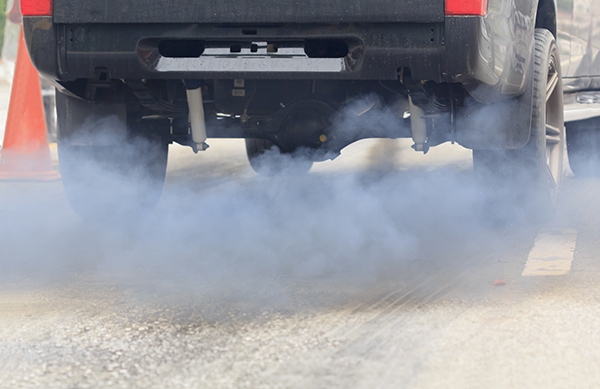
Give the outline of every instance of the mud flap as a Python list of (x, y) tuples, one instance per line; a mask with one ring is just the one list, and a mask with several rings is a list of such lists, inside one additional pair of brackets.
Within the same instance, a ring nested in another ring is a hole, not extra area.
[(496, 149), (521, 149), (529, 142), (533, 108), (531, 80), (528, 84), (524, 94), (518, 97), (490, 104), (480, 104), (472, 100), (458, 111), (455, 119), (456, 141), (464, 147), (471, 149), (491, 150)]

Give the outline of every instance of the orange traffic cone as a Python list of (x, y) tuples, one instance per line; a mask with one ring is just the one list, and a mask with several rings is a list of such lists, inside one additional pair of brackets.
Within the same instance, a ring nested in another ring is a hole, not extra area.
[(30, 60), (25, 44), (23, 30), (21, 29), (14, 75), (9, 105), (3, 146), (0, 152), (0, 179), (23, 180), (54, 180), (60, 178), (59, 172), (53, 169), (49, 146), (41, 92), (41, 85), (39, 75)]

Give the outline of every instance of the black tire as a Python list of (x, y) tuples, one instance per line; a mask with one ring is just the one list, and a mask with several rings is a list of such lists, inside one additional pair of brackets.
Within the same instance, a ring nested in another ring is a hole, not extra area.
[(594, 118), (585, 120), (567, 123), (566, 124), (567, 148), (570, 166), (575, 175), (582, 177), (596, 177), (600, 176), (600, 118)]
[(60, 169), (67, 198), (72, 208), (85, 220), (96, 222), (109, 222), (136, 219), (155, 207), (160, 197), (165, 178), (169, 145), (158, 137), (147, 135), (127, 123), (127, 111), (124, 104), (107, 104), (99, 105), (57, 92), (58, 146)]
[(282, 153), (278, 147), (268, 140), (260, 139), (246, 139), (246, 150), (249, 162), (252, 168), (257, 174), (265, 176), (271, 176), (284, 173), (299, 174), (305, 174), (309, 172), (314, 162), (301, 154), (301, 152), (293, 153)]
[(533, 62), (533, 76), (526, 92), (532, 94), (533, 104), (530, 140), (524, 148), (515, 150), (473, 150), (473, 160), (475, 173), (485, 184), (496, 201), (537, 213), (552, 210), (556, 204), (562, 179), (564, 141), (565, 143), (563, 109), (562, 76), (558, 51), (555, 39), (549, 31), (544, 29), (536, 29)]

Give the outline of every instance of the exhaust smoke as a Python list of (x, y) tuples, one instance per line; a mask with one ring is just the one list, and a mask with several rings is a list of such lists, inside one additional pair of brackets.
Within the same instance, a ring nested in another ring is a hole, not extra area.
[[(44, 186), (0, 183), (4, 196), (0, 210), (0, 258), (4, 280), (39, 282), (63, 282), (76, 278), (108, 280), (143, 297), (194, 296), (200, 304), (216, 305), (223, 309), (287, 309), (325, 304), (335, 299), (347, 300), (353, 296), (373, 293), (402, 281), (406, 268), (435, 257), (434, 263), (442, 263), (445, 251), (458, 252), (484, 238), (491, 247), (502, 244), (501, 237), (495, 238), (499, 228), (483, 215), (496, 205), (489, 201), (494, 196), (474, 179), (468, 152), (456, 144), (433, 148), (428, 156), (407, 151), (399, 153), (398, 144), (408, 149), (411, 141), (366, 140), (344, 149), (338, 161), (318, 163), (311, 173), (263, 177), (255, 175), (248, 166), (242, 142), (216, 140), (211, 152), (196, 156), (173, 145), (168, 179), (156, 211), (145, 215), (132, 213), (106, 224), (94, 225), (85, 222), (68, 209), (60, 184)], [(371, 124), (397, 132), (398, 115), (388, 108), (371, 108), (368, 115), (340, 114), (335, 124), (336, 131), (368, 131), (366, 116), (378, 119)], [(88, 177), (99, 177), (96, 196), (108, 198), (117, 191), (134, 192), (144, 185), (143, 180), (127, 181), (108, 173), (98, 164), (82, 161)], [(294, 166), (295, 158), (265, 153), (265, 163)], [(503, 217), (527, 226), (528, 220), (518, 220), (522, 210), (503, 209)], [(139, 207), (135, 196), (125, 196), (117, 208)], [(455, 153), (461, 157), (452, 164), (439, 164), (446, 153)], [(90, 212), (102, 213), (106, 210), (90, 208)]]

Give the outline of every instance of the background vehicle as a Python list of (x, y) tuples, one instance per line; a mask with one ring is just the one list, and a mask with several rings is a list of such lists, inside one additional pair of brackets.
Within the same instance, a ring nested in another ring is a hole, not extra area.
[[(572, 169), (579, 174), (594, 172), (598, 164), (597, 118), (600, 114), (600, 27), (600, 10), (587, 0), (358, 0), (351, 2), (314, 2), (304, 3), (269, 0), (257, 4), (248, 0), (225, 0), (210, 3), (186, 1), (166, 10), (163, 2), (151, 0), (92, 1), (88, 0), (22, 0), (25, 33), (33, 63), (59, 90), (57, 97), (59, 150), (65, 187), (74, 207), (80, 211), (90, 203), (100, 184), (81, 165), (80, 158), (99, 161), (106, 168), (128, 178), (145, 179), (146, 206), (156, 203), (164, 178), (168, 143), (177, 142), (202, 151), (207, 137), (245, 138), (250, 162), (258, 171), (260, 155), (275, 145), (281, 154), (301, 155), (309, 168), (311, 161), (334, 157), (348, 144), (366, 137), (411, 137), (418, 152), (451, 140), (473, 150), (475, 172), (514, 202), (534, 201), (544, 207), (557, 201), (561, 179), (566, 120)], [(120, 136), (102, 137), (105, 126), (97, 125), (107, 118), (118, 120)], [(383, 126), (370, 126), (382, 108), (396, 113), (393, 123)], [(346, 128), (336, 125), (341, 114), (354, 116), (362, 126)], [(104, 195), (101, 202), (109, 207), (127, 195), (115, 189), (110, 200)]]

